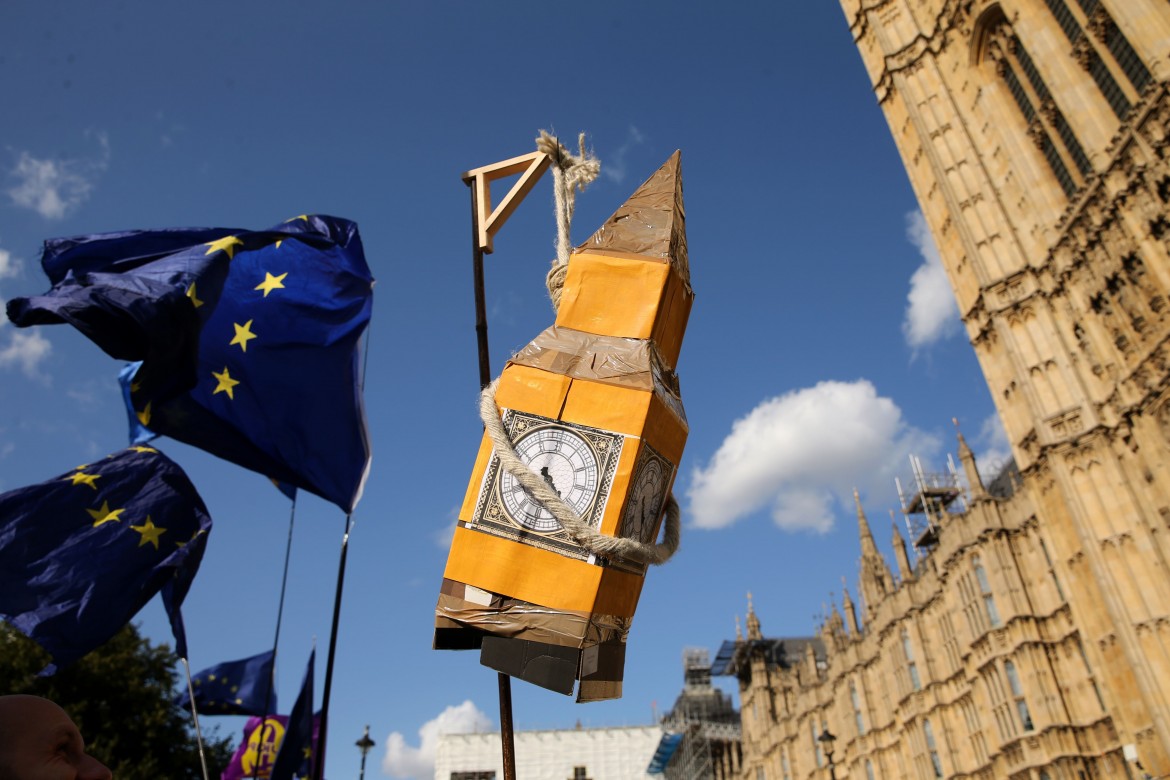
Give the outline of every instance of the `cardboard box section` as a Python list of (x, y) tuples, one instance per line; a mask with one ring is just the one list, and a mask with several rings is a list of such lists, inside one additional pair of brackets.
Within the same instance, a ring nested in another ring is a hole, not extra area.
[(555, 325), (602, 335), (653, 340), (663, 360), (673, 369), (677, 364), (694, 294), (669, 262), (639, 256), (585, 251), (571, 255)]

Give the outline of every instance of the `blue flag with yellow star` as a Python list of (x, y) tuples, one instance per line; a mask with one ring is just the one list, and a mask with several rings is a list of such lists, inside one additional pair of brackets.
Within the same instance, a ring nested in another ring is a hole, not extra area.
[[(261, 715), (277, 709), (276, 694), (272, 687), (275, 652), (271, 650), (248, 658), (220, 663), (198, 673), (192, 677), (191, 686), (195, 692), (194, 700), (197, 712), (206, 715)], [(184, 710), (191, 708), (190, 692), (185, 690), (174, 702)]]
[(285, 486), (305, 488), (350, 512), (359, 500), (369, 466), (370, 450), (359, 381), (358, 343), (371, 315), (373, 282), (355, 223), (327, 216), (302, 216), (264, 231), (217, 229), (140, 231), (83, 236), (46, 242), (42, 265), (54, 286), (46, 295), (9, 301), (8, 316), (18, 326), (66, 322), (75, 326), (111, 356), (142, 364), (126, 378), (128, 410), (139, 425), (131, 434), (135, 442), (164, 434), (260, 473)]
[(45, 482), (0, 494), (0, 617), (41, 645), (54, 659), (45, 674), (75, 661), (108, 640), (161, 590), (180, 656), (186, 657), (186, 644), (180, 608), (200, 564), (212, 523), (203, 502), (184, 472), (176, 464), (152, 447), (133, 447)]
[(285, 734), (273, 765), (270, 780), (291, 780), (308, 761), (310, 768), (309, 776), (311, 777), (312, 755), (315, 722), (313, 708), (314, 674), (315, 648), (311, 652), (301, 689), (288, 718)]

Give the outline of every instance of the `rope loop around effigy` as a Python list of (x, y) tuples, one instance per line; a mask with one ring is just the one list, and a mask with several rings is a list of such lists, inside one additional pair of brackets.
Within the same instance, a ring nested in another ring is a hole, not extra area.
[(576, 192), (584, 190), (600, 173), (600, 161), (586, 149), (584, 131), (578, 136), (579, 154), (574, 156), (556, 137), (543, 129), (536, 140), (537, 149), (551, 157), (554, 182), (554, 203), (557, 220), (556, 256), (546, 278), (546, 285), (555, 311), (559, 309), (560, 298), (570, 253), (570, 228), (575, 205)]
[(681, 516), (679, 505), (672, 494), (667, 497), (663, 541), (659, 543), (645, 543), (638, 540), (602, 534), (580, 518), (560, 497), (544, 478), (534, 472), (519, 458), (505, 429), (495, 398), (498, 378), (485, 388), (480, 397), (480, 416), (502, 467), (514, 476), (524, 489), (548, 511), (578, 544), (597, 556), (605, 558), (617, 557), (658, 566), (668, 561), (679, 548)]

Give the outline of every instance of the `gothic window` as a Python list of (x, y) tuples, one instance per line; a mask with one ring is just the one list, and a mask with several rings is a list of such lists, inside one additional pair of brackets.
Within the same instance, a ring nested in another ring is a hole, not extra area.
[(1016, 724), (1010, 713), (1007, 698), (1000, 671), (993, 663), (984, 670), (983, 675), (988, 691), (993, 713), (1001, 741), (1007, 741), (1016, 735), (1017, 731)]
[(923, 721), (923, 730), (925, 741), (933, 771), (935, 778), (944, 778), (942, 766), (930, 721), (924, 718)]
[(586, 766), (575, 766), (573, 769), (573, 776), (570, 780), (589, 780)]
[(1004, 660), (1004, 670), (1008, 680), (1010, 689), (1015, 702), (1016, 710), (1021, 725), (1024, 731), (1033, 731), (1034, 727), (1019, 678), (1015, 667), (1012, 661)]
[(1136, 96), (1140, 96), (1152, 81), (1152, 76), (1130, 43), (1098, 0), (1076, 0), (1086, 20), (1083, 26), (1064, 0), (1045, 0), (1045, 4), (1072, 45), (1073, 54), (1090, 75), (1118, 118), (1125, 119), (1132, 107), (1131, 99), (1117, 81), (1112, 68), (1085, 33), (1086, 26), (1099, 41), (1115, 65), (1132, 87)]
[(496, 774), (494, 770), (487, 770), (485, 771), (455, 771), (450, 774), (450, 780), (496, 780)]
[(865, 734), (865, 726), (859, 697), (856, 686), (853, 682), (850, 682), (850, 695), (851, 703), (854, 713), (856, 727), (859, 736)]
[(1091, 166), (1080, 144), (1027, 51), (1012, 30), (1009, 22), (1000, 13), (996, 21), (992, 22), (986, 35), (984, 48), (985, 56), (994, 62), (997, 71), (1028, 126), (1028, 135), (1041, 153), (1065, 195), (1071, 197), (1091, 171)]
[(819, 740), (815, 722), (810, 718), (809, 724), (810, 730), (810, 737), (814, 752), (817, 766), (819, 768), (823, 766), (824, 760)]
[(873, 765), (871, 761), (867, 759), (865, 763), (866, 780), (875, 780)]
[(764, 766), (758, 766), (756, 769), (756, 780), (767, 780), (767, 775), (766, 770)]
[(912, 690), (917, 691), (921, 689), (921, 683), (917, 667), (914, 658), (913, 649), (908, 631), (902, 628), (901, 635), (901, 642), (907, 670), (910, 679)]
[(970, 696), (965, 696), (959, 703), (965, 722), (966, 728), (977, 762), (981, 764), (986, 762), (988, 758), (986, 742), (982, 732), (982, 728), (978, 713)]
[(978, 555), (972, 557), (972, 565), (980, 590), (985, 612), (990, 625), (994, 628), (1001, 625), (1001, 621), (987, 577)]
[(958, 642), (954, 629), (951, 615), (949, 611), (943, 614), (939, 622), (941, 634), (943, 639), (943, 646), (951, 674), (957, 672), (961, 667), (961, 660), (958, 647)]
[(783, 780), (790, 780), (790, 774), (791, 770), (789, 761), (787, 748), (781, 748), (781, 767)]

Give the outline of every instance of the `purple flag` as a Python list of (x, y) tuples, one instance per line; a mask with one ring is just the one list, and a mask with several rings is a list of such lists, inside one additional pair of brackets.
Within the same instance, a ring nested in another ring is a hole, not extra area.
[[(221, 780), (267, 780), (270, 776), (288, 725), (288, 716), (272, 714), (266, 720), (263, 735), (260, 730), (261, 718), (254, 716), (249, 718), (244, 727), (244, 739), (234, 753), (227, 767), (221, 775)], [(307, 777), (312, 763), (309, 760), (317, 748), (320, 717), (320, 713), (316, 713), (313, 720), (312, 749), (306, 757), (306, 762), (298, 773), (298, 777)]]

